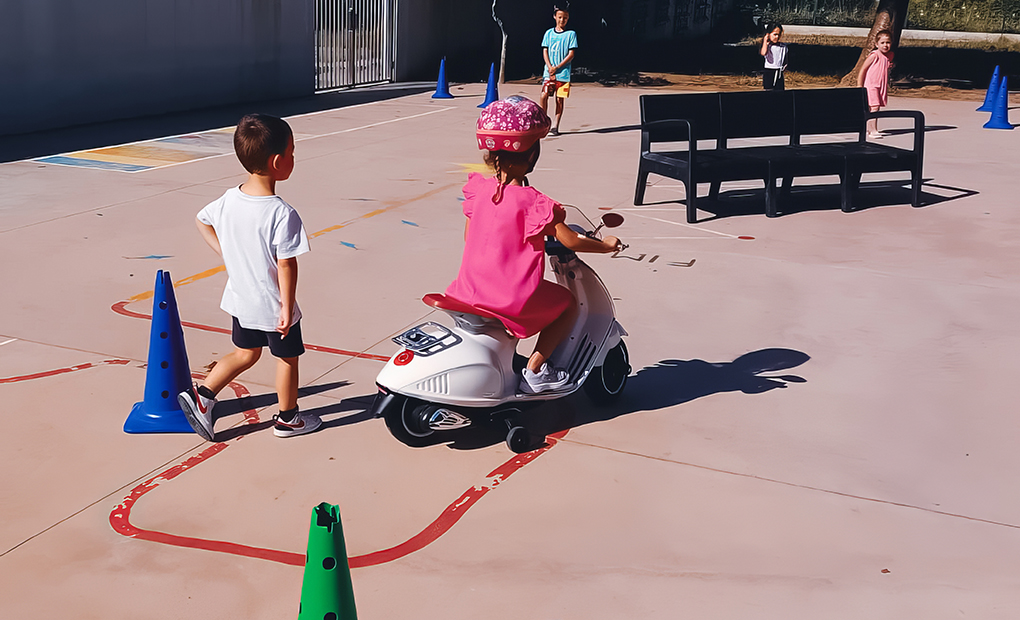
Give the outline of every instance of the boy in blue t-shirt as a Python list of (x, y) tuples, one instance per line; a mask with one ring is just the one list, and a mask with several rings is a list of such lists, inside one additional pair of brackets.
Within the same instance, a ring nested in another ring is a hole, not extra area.
[(540, 101), (543, 111), (547, 111), (549, 95), (555, 95), (555, 123), (550, 131), (550, 135), (558, 135), (565, 99), (569, 96), (571, 73), (571, 65), (577, 46), (577, 37), (574, 31), (565, 29), (569, 16), (569, 10), (565, 5), (554, 5), (554, 19), (556, 25), (545, 33), (542, 44), (545, 66), (542, 91)]

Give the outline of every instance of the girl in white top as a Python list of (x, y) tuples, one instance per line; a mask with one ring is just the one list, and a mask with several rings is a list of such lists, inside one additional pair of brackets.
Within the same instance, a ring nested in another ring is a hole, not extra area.
[(783, 26), (774, 23), (764, 38), (760, 53), (764, 58), (763, 86), (765, 90), (784, 90), (785, 86), (783, 74), (787, 63), (787, 46), (780, 42), (783, 32)]

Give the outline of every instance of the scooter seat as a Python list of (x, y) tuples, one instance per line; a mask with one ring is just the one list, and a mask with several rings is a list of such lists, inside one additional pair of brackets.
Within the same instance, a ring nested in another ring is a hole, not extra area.
[(423, 296), (422, 301), (427, 305), (452, 314), (464, 314), (476, 317), (480, 317), (489, 321), (494, 321), (503, 327), (502, 319), (497, 315), (489, 311), (482, 308), (476, 307), (446, 295), (435, 293), (431, 293)]

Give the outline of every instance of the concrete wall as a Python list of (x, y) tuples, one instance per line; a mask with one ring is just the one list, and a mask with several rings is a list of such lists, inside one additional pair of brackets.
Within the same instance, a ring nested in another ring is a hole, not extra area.
[(0, 0), (0, 135), (248, 101), (308, 95), (314, 92), (313, 10), (311, 0)]
[(491, 19), (491, 0), (398, 0), (395, 80), (403, 81), (437, 80), (440, 59), (447, 57), (447, 79), (452, 82), (478, 82), (487, 79), (490, 63), (499, 63), (501, 36), (498, 25)]

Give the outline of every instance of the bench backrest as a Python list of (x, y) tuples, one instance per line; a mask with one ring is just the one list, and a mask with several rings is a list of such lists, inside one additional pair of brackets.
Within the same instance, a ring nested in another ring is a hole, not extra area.
[(864, 140), (868, 108), (866, 90), (862, 88), (827, 88), (823, 89), (808, 89), (791, 91), (794, 95), (796, 110), (796, 136), (843, 133), (859, 133), (859, 140)]
[[(640, 96), (641, 121), (642, 125), (661, 120), (686, 119), (691, 123), (696, 140), (714, 140), (718, 138), (719, 132), (720, 114), (718, 93), (697, 93), (693, 94), (661, 94)], [(681, 124), (647, 128), (642, 131), (642, 150), (648, 150), (649, 142), (677, 142), (689, 140), (687, 128)]]
[(785, 137), (792, 139), (794, 131), (794, 107), (792, 91), (762, 91), (741, 91), (720, 93), (721, 125), (721, 147), (726, 148), (726, 140), (740, 138)]

